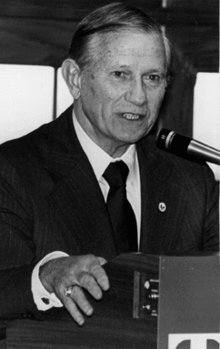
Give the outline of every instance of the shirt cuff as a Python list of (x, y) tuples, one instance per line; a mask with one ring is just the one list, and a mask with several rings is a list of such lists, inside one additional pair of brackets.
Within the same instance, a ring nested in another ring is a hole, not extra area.
[(67, 253), (60, 251), (55, 251), (53, 252), (48, 254), (41, 260), (38, 263), (33, 270), (32, 274), (31, 283), (31, 288), (33, 295), (34, 301), (37, 306), (38, 310), (45, 311), (53, 307), (62, 307), (63, 305), (61, 302), (54, 293), (50, 293), (45, 289), (40, 280), (39, 275), (39, 270), (42, 265), (46, 263), (50, 260), (57, 258), (69, 256)]

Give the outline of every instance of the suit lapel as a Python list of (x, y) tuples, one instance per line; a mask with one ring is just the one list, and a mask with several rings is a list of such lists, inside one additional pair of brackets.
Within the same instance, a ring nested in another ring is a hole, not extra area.
[(99, 186), (91, 166), (77, 139), (72, 122), (72, 114), (69, 109), (66, 113), (57, 120), (58, 125), (53, 130), (49, 144), (46, 163), (46, 168), (51, 174), (54, 180), (54, 186), (49, 198), (57, 209), (57, 213), (61, 216), (67, 227), (69, 232), (71, 232), (78, 244), (80, 253), (93, 253), (109, 259), (113, 258), (116, 254), (116, 249), (113, 235), (103, 197)]
[(141, 198), (142, 208), (141, 215), (142, 219), (141, 228), (141, 251), (145, 253), (159, 254), (165, 251), (171, 251), (176, 249), (177, 245), (178, 234), (175, 233), (180, 229), (178, 225), (185, 213), (183, 207), (187, 207), (186, 199), (183, 193), (183, 188), (175, 172), (173, 164), (158, 152), (155, 146), (148, 142), (147, 146), (137, 145), (140, 168), (141, 184)]
[[(81, 253), (94, 253), (109, 259), (113, 258), (117, 254), (115, 241), (102, 194), (90, 164), (77, 139), (72, 121), (72, 110), (71, 108), (55, 121), (49, 136), (46, 160), (45, 166), (50, 173), (54, 183), (50, 198), (56, 208), (57, 212), (65, 223), (69, 234), (74, 234)], [(148, 136), (137, 145), (138, 156), (140, 168), (141, 184), (141, 251), (145, 253), (162, 253), (176, 248), (177, 242), (179, 223), (184, 215), (187, 204), (187, 199), (183, 192), (183, 187), (174, 169), (173, 163), (159, 153)]]

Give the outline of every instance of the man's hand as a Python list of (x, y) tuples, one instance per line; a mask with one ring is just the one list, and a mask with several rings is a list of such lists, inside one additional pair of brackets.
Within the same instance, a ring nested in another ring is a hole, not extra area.
[(84, 321), (84, 318), (81, 313), (80, 310), (84, 312), (89, 317), (93, 312), (93, 308), (87, 300), (82, 289), (83, 288), (87, 290), (94, 298), (98, 300), (102, 297), (102, 290), (108, 290), (109, 286), (108, 278), (104, 270), (101, 266), (106, 263), (105, 259), (100, 257), (96, 257), (93, 255), (85, 255), (83, 256), (74, 256), (57, 258), (49, 261), (40, 268), (40, 274), (39, 276), (42, 283), (46, 290), (50, 293), (55, 293), (74, 319), (79, 325), (83, 325)]

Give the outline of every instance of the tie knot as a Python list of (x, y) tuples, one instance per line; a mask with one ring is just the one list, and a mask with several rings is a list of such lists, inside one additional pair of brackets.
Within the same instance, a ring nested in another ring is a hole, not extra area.
[(103, 176), (110, 186), (111, 187), (116, 187), (125, 186), (125, 185), (129, 170), (127, 165), (122, 161), (116, 161), (118, 162), (113, 162), (109, 164), (103, 175)]

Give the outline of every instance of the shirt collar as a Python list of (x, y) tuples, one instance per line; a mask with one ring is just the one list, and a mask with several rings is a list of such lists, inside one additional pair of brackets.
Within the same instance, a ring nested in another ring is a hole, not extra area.
[(97, 179), (99, 180), (110, 163), (111, 162), (122, 160), (126, 163), (129, 168), (129, 174), (132, 178), (137, 175), (137, 155), (136, 148), (135, 144), (130, 145), (126, 152), (119, 158), (113, 158), (95, 143), (85, 132), (82, 128), (77, 119), (73, 110), (73, 122), (78, 139), (92, 166), (95, 173)]

